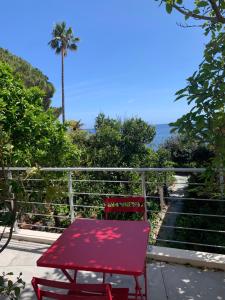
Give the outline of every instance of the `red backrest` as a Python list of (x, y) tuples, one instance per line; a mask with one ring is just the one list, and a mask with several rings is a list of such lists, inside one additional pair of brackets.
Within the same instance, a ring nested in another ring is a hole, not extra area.
[[(79, 284), (66, 282), (62, 282), (44, 279), (34, 277), (32, 280), (32, 284), (36, 294), (38, 300), (43, 300), (45, 297), (54, 299), (63, 300), (112, 300), (111, 288), (111, 284)], [(49, 288), (56, 289), (65, 290), (65, 293), (52, 290), (51, 292)], [(39, 288), (44, 286), (49, 290)]]
[(124, 197), (126, 198), (118, 197), (115, 197), (111, 198), (106, 198), (104, 199), (104, 203), (105, 207), (104, 208), (105, 218), (108, 219), (108, 214), (116, 212), (121, 213), (129, 213), (129, 212), (133, 213), (137, 213), (141, 214), (144, 219), (146, 219), (145, 205), (145, 201), (144, 197)]

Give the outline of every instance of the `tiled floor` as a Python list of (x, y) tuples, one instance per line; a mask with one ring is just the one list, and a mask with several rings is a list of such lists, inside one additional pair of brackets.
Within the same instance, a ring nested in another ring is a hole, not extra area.
[[(178, 299), (193, 300), (225, 300), (225, 272), (209, 270), (205, 270), (179, 265), (174, 265), (157, 262), (148, 263), (148, 292), (149, 290), (148, 300), (174, 300)], [(60, 280), (66, 279), (60, 270), (36, 267), (36, 262), (43, 251), (47, 249), (46, 245), (27, 242), (19, 242), (13, 240), (5, 251), (0, 254), (0, 273), (3, 271), (7, 272), (12, 271), (16, 275), (22, 272), (23, 274), (23, 278), (26, 282), (26, 287), (22, 294), (21, 299), (25, 300), (36, 299), (31, 288), (30, 281), (33, 276), (38, 276), (46, 278), (52, 278)], [(107, 279), (115, 286), (129, 286), (131, 290), (134, 285), (133, 278), (113, 275), (112, 277), (108, 275)], [(88, 272), (79, 272), (78, 280), (82, 282), (101, 282), (101, 274), (97, 274)]]

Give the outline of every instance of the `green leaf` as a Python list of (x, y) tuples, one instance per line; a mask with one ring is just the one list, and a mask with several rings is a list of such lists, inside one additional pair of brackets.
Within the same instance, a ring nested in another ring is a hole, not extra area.
[(13, 285), (13, 282), (10, 280), (8, 280), (8, 288), (10, 288), (11, 289)]
[(171, 13), (173, 8), (171, 4), (167, 3), (166, 5), (166, 9), (167, 13), (171, 14), (169, 13)]
[(20, 294), (20, 288), (19, 287), (15, 287), (14, 289), (16, 297), (18, 298)]
[(199, 7), (205, 7), (209, 5), (210, 4), (206, 1), (200, 1), (195, 4)]
[(183, 95), (178, 95), (180, 96), (176, 97), (175, 101), (176, 101), (184, 97), (188, 96), (189, 95), (181, 94)]
[(200, 12), (201, 11), (197, 8), (196, 7), (193, 11), (194, 14), (199, 14)]

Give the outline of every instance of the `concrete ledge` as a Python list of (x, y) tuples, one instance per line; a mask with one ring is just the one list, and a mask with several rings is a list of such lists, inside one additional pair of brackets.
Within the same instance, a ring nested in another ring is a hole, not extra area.
[(225, 272), (225, 255), (196, 251), (185, 250), (181, 249), (161, 247), (155, 246), (150, 246), (147, 255), (148, 258), (155, 260), (173, 263), (181, 264), (183, 265), (188, 264), (192, 266), (199, 267), (224, 270)]
[(44, 244), (51, 244), (62, 234), (46, 232), (30, 230), (26, 229), (20, 229), (19, 228), (18, 233), (13, 233), (12, 238), (16, 240), (24, 241), (33, 242)]
[[(147, 253), (147, 257), (150, 259), (166, 262), (173, 263), (181, 264), (183, 265), (188, 264), (195, 267), (201, 267), (213, 269), (225, 270), (225, 255), (209, 253), (205, 252), (193, 251), (180, 249), (163, 247), (154, 246), (150, 246)], [(44, 244), (51, 244), (61, 235), (57, 233), (53, 233), (23, 229), (19, 229), (18, 233), (13, 233), (13, 239), (26, 241), (39, 243)]]

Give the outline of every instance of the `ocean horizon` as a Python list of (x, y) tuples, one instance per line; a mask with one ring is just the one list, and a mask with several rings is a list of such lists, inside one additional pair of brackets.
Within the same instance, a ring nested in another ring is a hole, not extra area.
[[(169, 125), (170, 124), (156, 124), (152, 126), (155, 126), (156, 130), (156, 134), (151, 144), (149, 144), (150, 147), (157, 148), (162, 144), (169, 138), (175, 134), (173, 134), (170, 132), (171, 128)], [(93, 128), (91, 129), (83, 129), (91, 133), (95, 133), (95, 129)]]

